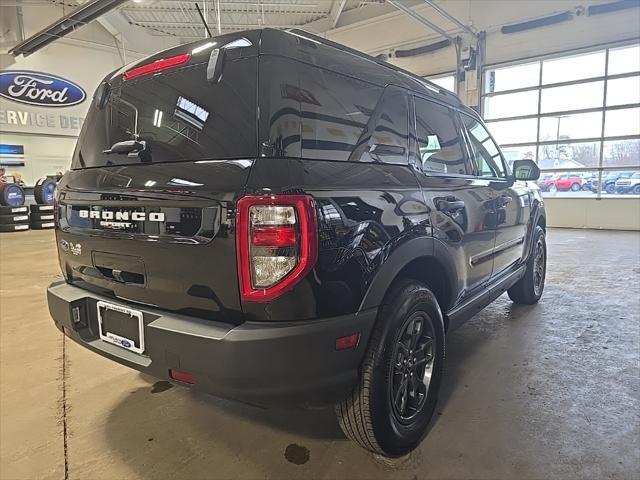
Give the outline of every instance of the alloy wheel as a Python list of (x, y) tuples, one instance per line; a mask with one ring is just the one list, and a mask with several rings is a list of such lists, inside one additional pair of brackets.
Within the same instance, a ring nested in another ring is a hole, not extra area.
[(419, 414), (426, 402), (434, 366), (435, 348), (435, 335), (432, 328), (431, 323), (424, 312), (415, 312), (404, 322), (392, 356), (393, 362), (391, 377), (390, 399), (393, 413), (397, 420), (402, 423), (409, 423)]

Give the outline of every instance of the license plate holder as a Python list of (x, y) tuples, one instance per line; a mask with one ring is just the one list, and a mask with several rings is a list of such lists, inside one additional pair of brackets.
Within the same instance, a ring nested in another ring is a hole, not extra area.
[[(144, 331), (143, 316), (142, 312), (119, 305), (98, 301), (97, 304), (97, 314), (99, 331), (99, 335), (102, 340), (138, 354), (142, 354), (145, 348), (144, 341)], [(135, 324), (128, 324), (129, 320)]]

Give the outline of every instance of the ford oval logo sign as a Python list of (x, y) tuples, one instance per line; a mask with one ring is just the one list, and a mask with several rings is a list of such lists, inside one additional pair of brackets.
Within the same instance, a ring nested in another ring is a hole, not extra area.
[(18, 102), (31, 105), (50, 107), (65, 107), (79, 104), (85, 100), (86, 94), (84, 90), (76, 84), (63, 78), (48, 74), (30, 71), (2, 71), (0, 75), (0, 96)]

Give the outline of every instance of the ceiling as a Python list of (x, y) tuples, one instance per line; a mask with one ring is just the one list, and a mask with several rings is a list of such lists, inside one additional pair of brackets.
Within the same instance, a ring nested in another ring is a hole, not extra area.
[[(379, 0), (211, 0), (202, 1), (197, 2), (213, 34), (217, 34), (268, 26), (276, 28), (285, 28), (300, 27), (320, 19), (330, 19), (332, 27), (336, 25), (339, 17), (344, 11), (360, 8), (369, 3), (380, 3)], [(128, 2), (118, 10), (130, 24), (145, 28), (151, 34), (157, 36), (172, 36), (187, 40), (205, 37), (206, 32), (194, 1), (152, 0)]]

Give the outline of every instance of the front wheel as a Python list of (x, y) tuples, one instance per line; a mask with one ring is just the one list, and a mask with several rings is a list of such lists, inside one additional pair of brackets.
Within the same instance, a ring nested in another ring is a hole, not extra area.
[(347, 437), (369, 451), (391, 457), (401, 456), (415, 449), (426, 435), (428, 425), (434, 413), (442, 377), (444, 357), (444, 331), (442, 314), (434, 294), (422, 283), (412, 280), (405, 280), (397, 283), (386, 296), (378, 316), (364, 359), (359, 383), (349, 396), (336, 405), (336, 412), (340, 426)]
[(538, 224), (535, 231), (532, 251), (527, 262), (526, 270), (524, 276), (508, 290), (508, 294), (512, 301), (516, 303), (531, 305), (537, 303), (543, 294), (546, 272), (547, 249), (546, 244), (545, 232)]
[(607, 184), (605, 187), (605, 192), (609, 194), (614, 194), (615, 192), (615, 185), (613, 184)]
[(639, 195), (640, 195), (640, 185), (635, 185), (632, 191), (634, 194)]
[(571, 190), (575, 192), (582, 190), (580, 184), (576, 183), (573, 183), (571, 186)]
[(558, 190), (556, 184), (550, 184), (548, 190), (548, 191), (552, 193), (556, 193)]

